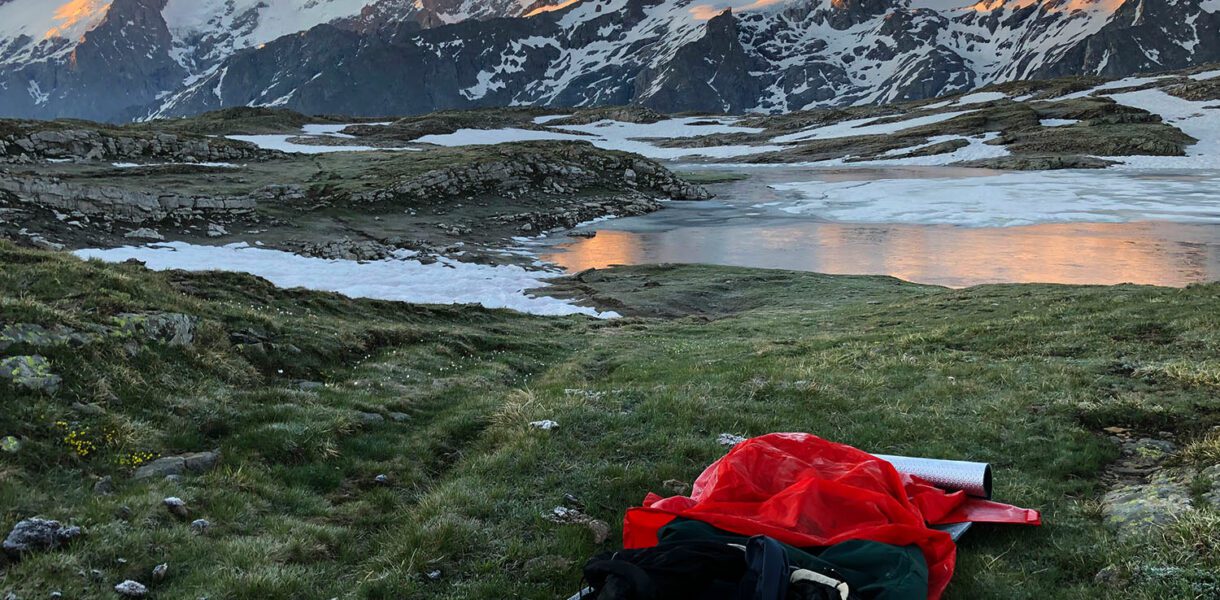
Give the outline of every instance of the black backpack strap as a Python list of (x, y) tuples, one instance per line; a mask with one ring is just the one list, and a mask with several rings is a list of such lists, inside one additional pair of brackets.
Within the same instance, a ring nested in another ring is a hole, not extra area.
[(785, 600), (789, 586), (790, 572), (787, 554), (782, 544), (771, 538), (764, 536), (754, 536), (747, 542), (746, 553), (747, 570), (738, 589), (738, 600)]
[(588, 563), (584, 570), (585, 577), (596, 592), (595, 598), (599, 600), (665, 600), (658, 597), (654, 583), (648, 573), (635, 564), (621, 560), (602, 560)]

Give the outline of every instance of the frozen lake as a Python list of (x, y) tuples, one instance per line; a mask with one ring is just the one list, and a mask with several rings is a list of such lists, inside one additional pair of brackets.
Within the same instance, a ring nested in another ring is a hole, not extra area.
[(591, 239), (555, 239), (534, 249), (543, 259), (573, 271), (619, 264), (702, 263), (848, 274), (884, 274), (918, 282), (960, 287), (986, 283), (1031, 282), (1086, 284), (1140, 283), (1173, 286), (1220, 280), (1220, 172), (1193, 170), (1165, 171), (1112, 170), (1015, 173), (938, 167), (872, 168), (806, 168), (786, 167), (731, 167), (732, 171), (751, 174), (748, 180), (712, 186), (719, 198), (703, 203), (672, 202), (658, 214), (593, 224), (599, 235)]

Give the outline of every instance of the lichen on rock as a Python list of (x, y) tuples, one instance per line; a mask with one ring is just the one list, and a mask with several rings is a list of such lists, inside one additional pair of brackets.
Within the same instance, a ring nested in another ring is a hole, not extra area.
[(0, 379), (7, 379), (17, 386), (32, 391), (53, 394), (57, 391), (63, 379), (52, 372), (50, 363), (45, 357), (38, 355), (26, 355), (0, 359)]

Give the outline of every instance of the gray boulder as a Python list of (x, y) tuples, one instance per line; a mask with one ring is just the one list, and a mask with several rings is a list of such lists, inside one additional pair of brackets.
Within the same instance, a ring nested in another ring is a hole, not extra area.
[(57, 521), (37, 518), (31, 518), (18, 523), (8, 535), (3, 543), (3, 550), (11, 559), (16, 560), (31, 552), (54, 550), (65, 546), (84, 533), (80, 527), (63, 525)]
[(118, 315), (115, 319), (121, 329), (127, 333), (144, 337), (152, 341), (160, 342), (172, 346), (186, 346), (193, 343), (195, 330), (198, 319), (190, 315), (175, 313), (152, 313), (146, 314), (127, 313)]
[(194, 453), (177, 456), (164, 457), (139, 467), (133, 475), (133, 479), (140, 480), (154, 478), (162, 478), (187, 474), (201, 474), (211, 470), (220, 462), (221, 455), (219, 451)]
[(0, 359), (0, 379), (7, 379), (17, 386), (32, 391), (53, 394), (57, 391), (62, 381), (61, 377), (51, 372), (49, 360), (39, 355), (29, 355)]

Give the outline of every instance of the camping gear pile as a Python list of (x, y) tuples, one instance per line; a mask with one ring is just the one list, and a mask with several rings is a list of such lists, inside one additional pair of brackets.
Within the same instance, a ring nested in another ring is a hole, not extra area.
[(990, 501), (991, 469), (984, 464), (877, 456), (807, 434), (778, 433), (745, 440), (712, 465), (695, 481), (690, 496), (663, 498), (651, 493), (640, 507), (628, 510), (624, 520), (624, 550), (596, 556), (584, 568), (587, 587), (578, 597), (593, 600), (827, 600), (940, 598), (953, 575), (956, 553), (953, 532), (959, 535), (972, 523), (1042, 524), (1039, 512)]

